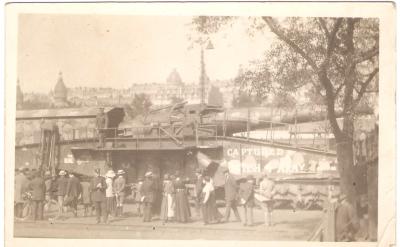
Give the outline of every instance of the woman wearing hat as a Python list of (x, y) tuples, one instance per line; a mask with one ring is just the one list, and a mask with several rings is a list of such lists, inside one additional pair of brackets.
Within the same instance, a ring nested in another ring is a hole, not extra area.
[(215, 191), (212, 180), (209, 176), (205, 176), (204, 179), (205, 184), (202, 190), (202, 196), (203, 212), (203, 216), (204, 224), (206, 225), (212, 223), (218, 222), (219, 220), (219, 216), (217, 213), (217, 208), (216, 204)]
[(106, 205), (107, 217), (115, 212), (115, 196), (113, 186), (113, 178), (115, 177), (115, 173), (113, 170), (109, 170), (106, 174), (105, 177), (106, 177), (105, 181), (107, 186), (105, 193), (106, 191)]
[(190, 209), (187, 196), (187, 192), (185, 184), (179, 176), (177, 176), (174, 182), (175, 196), (175, 211), (176, 221), (184, 223), (188, 222), (191, 215), (190, 213)]
[(125, 172), (123, 171), (125, 170), (118, 170), (117, 175), (118, 176), (115, 180), (113, 185), (114, 187), (115, 196), (116, 200), (116, 216), (122, 216), (123, 214), (123, 204), (125, 196), (125, 193), (126, 181), (124, 177)]
[(174, 197), (175, 191), (173, 183), (170, 179), (170, 176), (167, 174), (164, 175), (163, 188), (163, 194), (161, 206), (161, 212), (160, 217), (163, 222), (171, 221), (175, 215), (174, 212), (174, 207), (175, 201)]

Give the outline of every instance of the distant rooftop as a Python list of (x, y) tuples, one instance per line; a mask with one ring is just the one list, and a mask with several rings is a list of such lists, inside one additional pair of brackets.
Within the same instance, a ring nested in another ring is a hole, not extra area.
[[(25, 120), (44, 119), (48, 119), (71, 118), (92, 118), (96, 117), (98, 111), (98, 107), (93, 107), (89, 108), (65, 108), (51, 109), (29, 110), (16, 110), (16, 120)], [(117, 107), (105, 107), (103, 112), (109, 112)]]

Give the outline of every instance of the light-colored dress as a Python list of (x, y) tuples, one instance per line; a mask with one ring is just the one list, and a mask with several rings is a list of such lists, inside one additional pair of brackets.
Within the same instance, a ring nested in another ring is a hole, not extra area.
[(173, 183), (169, 180), (165, 181), (164, 180), (163, 192), (163, 196), (161, 210), (161, 218), (162, 220), (166, 220), (175, 216), (175, 192)]
[(202, 191), (203, 197), (202, 201), (203, 205), (203, 217), (204, 223), (211, 223), (219, 220), (220, 219), (220, 215), (217, 208), (215, 194), (215, 190), (212, 181), (208, 182), (206, 182), (205, 186), (204, 186)]
[(106, 179), (107, 188), (106, 191), (106, 204), (107, 212), (109, 213), (113, 213), (116, 205), (115, 204), (115, 200), (113, 186), (113, 179), (108, 177)]

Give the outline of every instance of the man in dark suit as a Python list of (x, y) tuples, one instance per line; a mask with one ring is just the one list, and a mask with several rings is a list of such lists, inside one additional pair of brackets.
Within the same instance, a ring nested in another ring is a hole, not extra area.
[(59, 210), (58, 208), (58, 213), (56, 217), (57, 218), (62, 216), (64, 211), (65, 211), (64, 206), (64, 200), (66, 197), (66, 190), (68, 183), (68, 178), (66, 178), (66, 171), (62, 170), (59, 173), (59, 177), (56, 181), (56, 192), (58, 204)]
[(29, 191), (31, 191), (32, 197), (32, 218), (34, 221), (39, 220), (43, 220), (43, 212), (44, 204), (46, 189), (45, 183), (43, 178), (41, 177), (39, 172), (37, 172), (34, 176), (34, 177), (30, 182), (28, 188)]
[(18, 173), (15, 177), (14, 197), (15, 209), (15, 216), (19, 218), (22, 218), (23, 214), (23, 209), (24, 201), (23, 196), (26, 191), (28, 184), (29, 186), (29, 181), (27, 177), (26, 176), (26, 169), (24, 168), (18, 168)]
[(104, 177), (100, 176), (100, 169), (95, 169), (95, 176), (92, 180), (90, 185), (90, 189), (92, 201), (95, 207), (97, 224), (101, 223), (100, 222), (100, 217), (103, 216), (103, 220), (105, 224), (108, 222), (107, 216), (106, 205), (106, 194), (105, 192), (107, 188), (107, 185)]
[(152, 208), (155, 198), (155, 187), (154, 183), (152, 179), (152, 173), (148, 171), (145, 175), (145, 180), (142, 185), (140, 189), (140, 192), (142, 196), (141, 201), (142, 201), (144, 205), (144, 209), (143, 216), (144, 214), (143, 222), (150, 222), (152, 217)]
[(252, 226), (253, 224), (253, 207), (255, 206), (254, 195), (254, 180), (253, 176), (249, 175), (246, 182), (240, 184), (239, 195), (244, 208), (244, 214), (245, 218), (244, 223), (243, 221), (244, 226)]
[(237, 197), (238, 187), (236, 181), (232, 175), (230, 174), (228, 169), (224, 171), (225, 177), (225, 200), (226, 206), (225, 217), (224, 221), (227, 222), (229, 221), (230, 213), (231, 209), (232, 209), (235, 215), (237, 221), (241, 221), (239, 213), (237, 207)]
[(69, 201), (69, 206), (72, 208), (74, 216), (77, 217), (77, 211), (78, 199), (81, 193), (81, 185), (79, 180), (74, 174), (70, 173), (69, 176), (66, 192), (66, 196), (68, 201)]

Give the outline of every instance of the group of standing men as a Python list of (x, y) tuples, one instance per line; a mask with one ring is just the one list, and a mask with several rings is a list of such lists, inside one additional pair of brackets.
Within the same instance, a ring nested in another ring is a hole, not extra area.
[(60, 217), (66, 209), (67, 206), (71, 208), (74, 215), (77, 216), (77, 210), (78, 200), (81, 195), (81, 185), (79, 180), (73, 173), (69, 174), (69, 178), (65, 176), (68, 174), (64, 171), (60, 171), (58, 178), (50, 175), (50, 172), (45, 172), (43, 177), (41, 172), (36, 170), (30, 170), (26, 168), (19, 168), (15, 178), (14, 198), (15, 212), (15, 217), (22, 218), (30, 216), (32, 220), (43, 220), (44, 210), (49, 210), (52, 204), (58, 204), (58, 212), (57, 217)]

